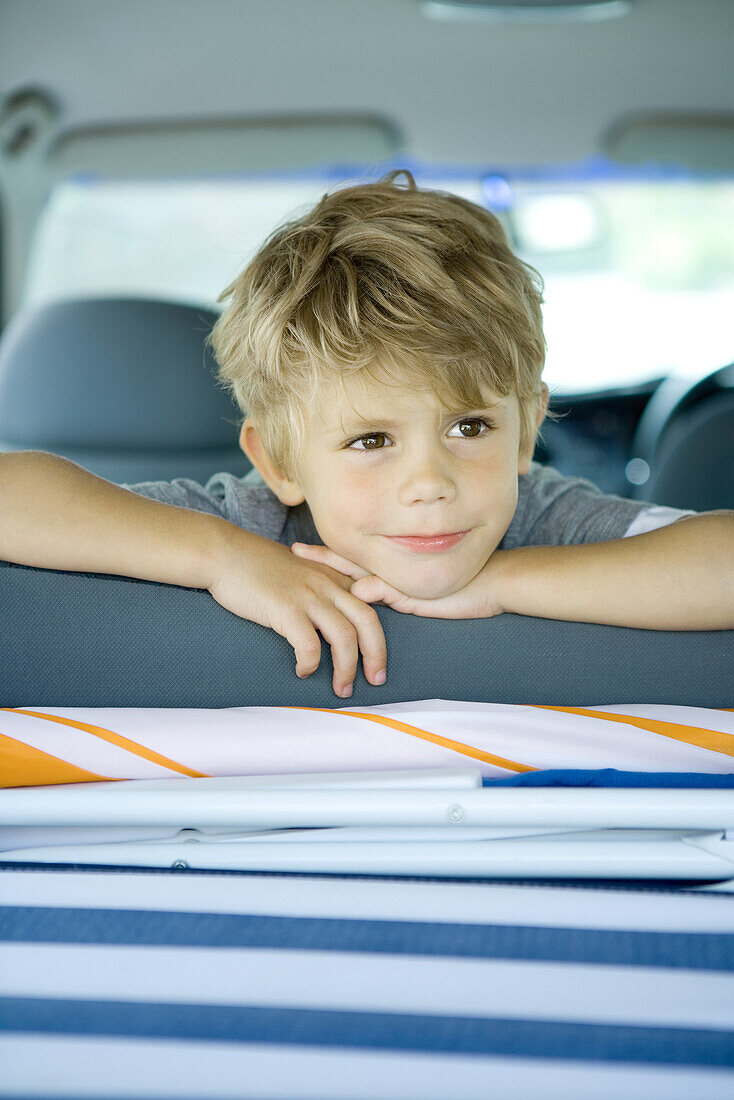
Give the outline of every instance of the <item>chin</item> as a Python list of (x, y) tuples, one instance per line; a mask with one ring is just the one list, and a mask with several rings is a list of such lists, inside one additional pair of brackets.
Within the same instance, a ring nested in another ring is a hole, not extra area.
[(436, 578), (426, 578), (422, 580), (413, 577), (402, 582), (397, 579), (389, 582), (406, 595), (418, 599), (438, 599), (452, 594), (462, 588), (469, 581), (461, 580), (451, 580)]
[(444, 587), (432, 587), (412, 585), (403, 590), (407, 596), (423, 600), (436, 600), (452, 594), (457, 590), (457, 586)]

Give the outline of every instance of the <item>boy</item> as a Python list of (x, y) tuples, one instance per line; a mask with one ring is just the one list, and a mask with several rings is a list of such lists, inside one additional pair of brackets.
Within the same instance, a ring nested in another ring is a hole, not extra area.
[[(278, 631), (294, 646), (299, 676), (309, 676), (321, 662), (319, 631), (332, 647), (334, 691), (348, 698), (361, 650), (367, 680), (384, 683), (387, 657), (381, 623), (371, 603), (382, 602), (401, 612), (438, 617), (488, 617), (502, 612), (659, 629), (721, 629), (734, 627), (734, 512), (688, 513), (601, 494), (592, 484), (532, 463), (535, 438), (547, 413), (548, 389), (540, 380), (545, 354), (539, 276), (513, 255), (495, 216), (458, 196), (418, 189), (409, 172), (390, 172), (378, 182), (326, 194), (311, 213), (278, 229), (221, 297), (231, 299), (211, 334), (221, 373), (246, 415), (239, 442), (255, 468), (244, 479), (218, 473), (203, 487), (187, 479), (117, 487), (60, 458), (37, 451), (0, 455), (0, 485), (4, 518), (0, 558), (39, 567), (121, 574), (208, 590), (224, 608)], [(47, 511), (34, 518), (32, 505), (42, 478)]]

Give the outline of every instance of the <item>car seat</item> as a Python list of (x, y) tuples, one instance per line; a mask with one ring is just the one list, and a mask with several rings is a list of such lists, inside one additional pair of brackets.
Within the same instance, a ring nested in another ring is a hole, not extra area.
[(635, 486), (630, 495), (637, 499), (649, 500), (661, 505), (704, 511), (727, 508), (734, 509), (734, 363), (693, 382), (689, 379), (670, 378), (662, 382), (649, 401), (640, 420), (632, 448), (633, 457), (645, 463), (650, 472), (648, 478)]
[(205, 341), (217, 317), (214, 312), (193, 306), (160, 301), (117, 298), (62, 301), (19, 313), (7, 327), (0, 342), (0, 450), (43, 450), (59, 454), (110, 480), (130, 483), (186, 477), (202, 482), (223, 469), (242, 477), (252, 466), (237, 444), (241, 415), (230, 395), (216, 383), (213, 356)]

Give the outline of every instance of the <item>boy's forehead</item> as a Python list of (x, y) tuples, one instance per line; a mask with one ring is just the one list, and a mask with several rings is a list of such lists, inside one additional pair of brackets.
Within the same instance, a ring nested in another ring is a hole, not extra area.
[[(350, 379), (342, 379), (340, 384), (328, 383), (313, 411), (315, 421), (319, 421), (323, 427), (341, 427), (343, 423), (388, 418), (395, 420), (406, 414), (427, 411), (442, 415), (466, 412), (465, 408), (448, 408), (435, 392), (427, 388), (419, 388), (410, 383), (385, 385), (374, 382), (356, 384)], [(482, 385), (483, 409), (500, 408), (511, 401), (511, 396), (502, 397), (486, 385)]]

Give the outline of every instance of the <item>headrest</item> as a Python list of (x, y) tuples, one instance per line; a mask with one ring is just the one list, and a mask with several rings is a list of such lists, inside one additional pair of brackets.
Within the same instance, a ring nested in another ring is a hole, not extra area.
[(734, 507), (734, 363), (695, 381), (673, 377), (663, 381), (650, 399), (639, 422), (632, 448), (633, 458), (643, 460), (650, 470), (645, 481), (638, 484), (632, 494), (636, 499), (653, 500), (658, 504), (701, 511)]
[(251, 466), (237, 446), (241, 413), (227, 392), (216, 384), (214, 357), (204, 343), (218, 315), (208, 310), (186, 305), (138, 299), (100, 299), (58, 302), (16, 315), (0, 341), (0, 450), (38, 449), (60, 454), (113, 481), (130, 482), (188, 476), (204, 482), (212, 474), (225, 469), (242, 476)]
[(671, 421), (657, 448), (651, 475), (644, 488), (646, 497), (662, 505), (705, 511), (727, 508), (734, 509), (734, 389), (708, 398), (697, 405), (682, 412)]

